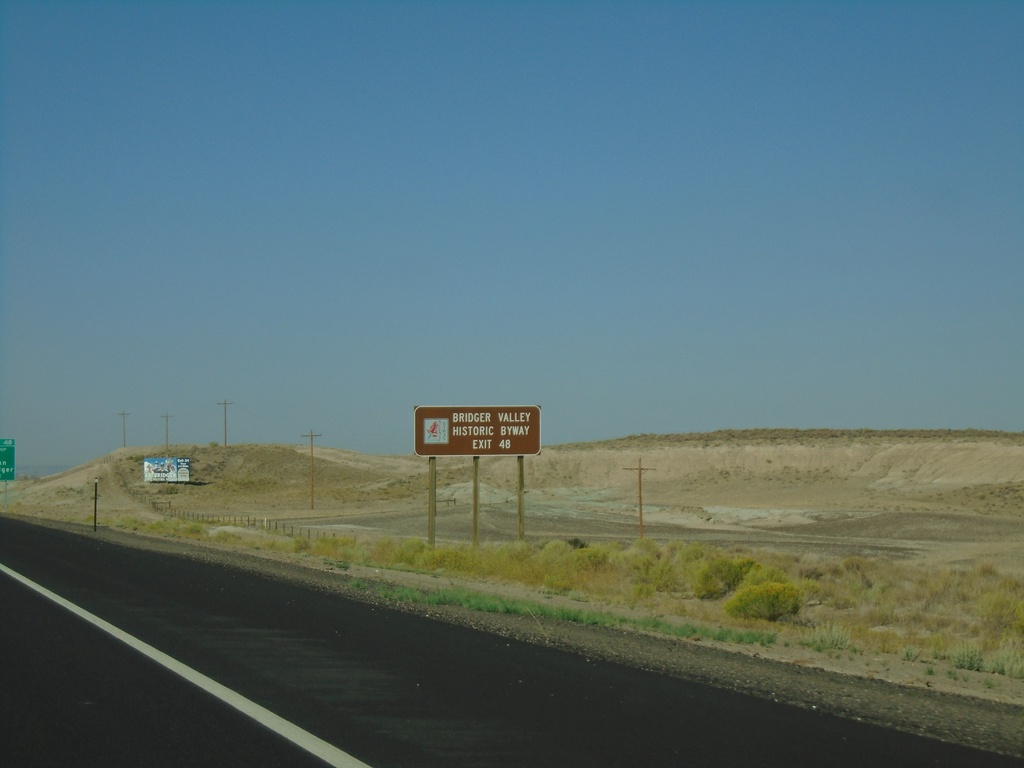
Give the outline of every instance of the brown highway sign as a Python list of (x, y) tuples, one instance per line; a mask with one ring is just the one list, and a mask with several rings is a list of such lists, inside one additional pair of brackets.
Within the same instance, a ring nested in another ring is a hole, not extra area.
[(422, 456), (446, 456), (535, 455), (541, 452), (541, 439), (540, 406), (419, 406), (415, 408), (415, 454)]

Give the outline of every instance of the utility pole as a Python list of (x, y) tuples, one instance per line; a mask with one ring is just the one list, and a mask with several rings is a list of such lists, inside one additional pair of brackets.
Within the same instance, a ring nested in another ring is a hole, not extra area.
[(126, 447), (126, 417), (131, 414), (127, 412), (121, 412), (117, 414), (122, 418), (122, 448)]
[(217, 404), (223, 406), (224, 412), (224, 440), (223, 444), (226, 448), (227, 444), (227, 406), (234, 404), (226, 400), (226, 397), (225, 400)]
[(319, 434), (314, 434), (311, 429), (310, 432), (302, 437), (309, 437), (310, 443), (310, 509), (314, 510), (314, 472), (313, 437), (323, 436)]
[(642, 495), (642, 478), (643, 472), (650, 471), (656, 468), (646, 468), (642, 467), (642, 461), (639, 457), (637, 467), (628, 467), (623, 469), (629, 471), (636, 471), (638, 480), (638, 507), (639, 529), (639, 538), (643, 539), (643, 518)]
[(169, 453), (169, 418), (174, 417), (168, 413), (165, 413), (162, 417), (165, 421), (165, 453)]

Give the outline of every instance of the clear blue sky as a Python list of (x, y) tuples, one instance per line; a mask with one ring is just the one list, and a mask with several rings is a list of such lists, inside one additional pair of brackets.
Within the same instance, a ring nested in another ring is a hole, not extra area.
[(166, 412), (172, 444), (220, 442), (227, 398), (229, 442), (303, 442), (302, 433), (318, 432), (317, 444), (373, 453), (411, 453), (416, 404), (540, 404), (545, 445), (626, 435), (756, 427), (1024, 429), (1024, 3), (1016, 2), (305, 2), (5, 2), (2, 7), (2, 261), (0, 265), (0, 436), (17, 439), (19, 464), (76, 464), (120, 447), (124, 411), (129, 445), (163, 445)]

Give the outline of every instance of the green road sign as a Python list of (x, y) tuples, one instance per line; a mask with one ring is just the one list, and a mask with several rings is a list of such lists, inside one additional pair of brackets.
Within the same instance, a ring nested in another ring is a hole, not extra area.
[(15, 439), (0, 439), (0, 480), (5, 481), (10, 481), (15, 479)]

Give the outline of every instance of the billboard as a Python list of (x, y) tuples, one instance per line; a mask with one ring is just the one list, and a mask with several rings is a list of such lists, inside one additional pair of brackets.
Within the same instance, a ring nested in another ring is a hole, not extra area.
[(540, 424), (540, 407), (535, 405), (521, 406), (418, 406), (414, 410), (415, 434), (414, 450), (417, 455), (427, 456), (535, 455), (541, 453)]
[(157, 482), (186, 483), (190, 482), (190, 458), (144, 458), (144, 482)]

